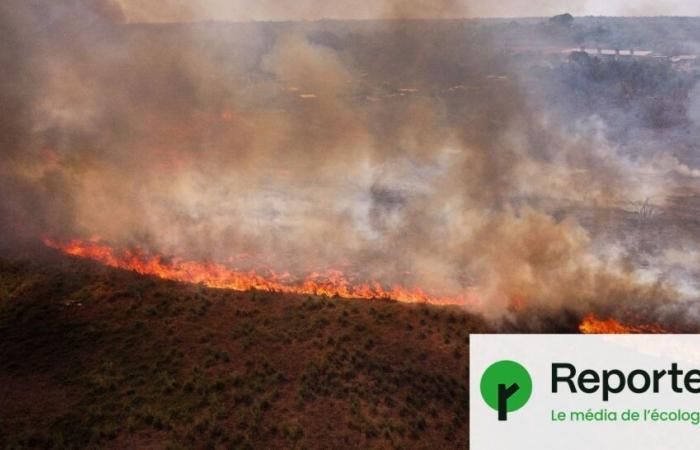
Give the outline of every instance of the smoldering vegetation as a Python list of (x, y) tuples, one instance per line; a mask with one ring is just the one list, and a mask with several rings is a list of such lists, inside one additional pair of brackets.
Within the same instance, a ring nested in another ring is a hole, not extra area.
[[(357, 279), (408, 286), (448, 295), (475, 289), (480, 301), (469, 306), (494, 317), (511, 319), (523, 311), (541, 311), (528, 321), (563, 311), (640, 311), (651, 319), (696, 321), (693, 311), (700, 248), (696, 236), (698, 104), (697, 73), (692, 59), (672, 60), (698, 48), (692, 32), (700, 25), (695, 19), (413, 20), (420, 3), (386, 3), (395, 20), (253, 23), (129, 24), (117, 3), (81, 0), (9, 0), (0, 5), (1, 116), (0, 227), (6, 245), (22, 238), (99, 238), (118, 246), (137, 246), (158, 253), (225, 262), (243, 254), (268, 267), (300, 275), (322, 268), (340, 268)], [(592, 53), (563, 50), (584, 47), (648, 49), (661, 57), (601, 58)]]

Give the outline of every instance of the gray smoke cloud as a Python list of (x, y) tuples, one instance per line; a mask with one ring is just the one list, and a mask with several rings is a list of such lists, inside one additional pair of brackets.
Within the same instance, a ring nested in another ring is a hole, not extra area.
[[(531, 95), (528, 78), (493, 72), (493, 66), (507, 67), (490, 33), (449, 22), (437, 33), (434, 24), (401, 20), (355, 24), (358, 31), (340, 23), (129, 26), (122, 8), (116, 2), (79, 0), (57, 2), (12, 0), (0, 6), (2, 80), (0, 86), (2, 160), (0, 194), (0, 226), (5, 237), (97, 237), (121, 246), (137, 245), (156, 252), (224, 262), (244, 253), (276, 269), (302, 275), (320, 268), (339, 268), (361, 279), (421, 288), (450, 295), (476, 291), (479, 311), (496, 316), (509, 315), (515, 306), (586, 311), (597, 305), (655, 303), (680, 297), (675, 286), (662, 276), (641, 270), (627, 244), (605, 224), (622, 203), (636, 204), (653, 197), (660, 205), (674, 186), (665, 175), (683, 166), (678, 160), (657, 157), (634, 158), (608, 136), (610, 124), (596, 115), (567, 123)], [(420, 2), (382, 3), (382, 16), (406, 19), (467, 4)]]
[(236, 21), (265, 20), (296, 20), (397, 18), (390, 13), (396, 5), (412, 18), (519, 17), (547, 17), (567, 11), (575, 15), (612, 16), (653, 16), (657, 15), (680, 16), (692, 16), (700, 14), (700, 7), (694, 2), (687, 0), (674, 0), (661, 2), (649, 0), (575, 0), (571, 1), (553, 0), (503, 0), (496, 2), (457, 0), (438, 1), (432, 0), (394, 0), (387, 10), (385, 2), (366, 0), (341, 0), (333, 2), (318, 0), (296, 0), (293, 5), (277, 0), (196, 0), (186, 2), (182, 0), (164, 0), (156, 3), (142, 0), (119, 0), (129, 20), (139, 22), (161, 22), (203, 20), (232, 20)]

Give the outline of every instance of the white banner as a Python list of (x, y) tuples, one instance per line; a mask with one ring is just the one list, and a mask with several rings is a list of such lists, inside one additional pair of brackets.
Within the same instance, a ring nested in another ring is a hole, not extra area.
[(471, 335), (470, 348), (470, 448), (474, 450), (625, 449), (635, 450), (700, 449), (700, 335)]

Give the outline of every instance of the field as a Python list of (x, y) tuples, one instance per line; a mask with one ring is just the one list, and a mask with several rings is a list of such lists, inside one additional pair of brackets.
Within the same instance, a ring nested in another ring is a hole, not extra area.
[(347, 300), (209, 289), (146, 277), (55, 254), (48, 263), (34, 263), (22, 258), (0, 260), (0, 441), (5, 448), (326, 448), (338, 445), (360, 448), (434, 448), (447, 446), (464, 448), (468, 443), (468, 377), (469, 333), (490, 331), (483, 320), (458, 310), (407, 305), (389, 301)]

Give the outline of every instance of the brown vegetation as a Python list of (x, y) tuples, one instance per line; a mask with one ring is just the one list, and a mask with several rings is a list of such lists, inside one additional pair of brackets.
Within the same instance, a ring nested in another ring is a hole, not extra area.
[(468, 443), (468, 333), (488, 330), (481, 320), (455, 309), (405, 305), (387, 300), (347, 300), (253, 292), (242, 293), (171, 282), (98, 266), (86, 261), (56, 256), (52, 264), (0, 259), (0, 446), (10, 448), (301, 448), (355, 447), (360, 448), (426, 448), (465, 447)]

